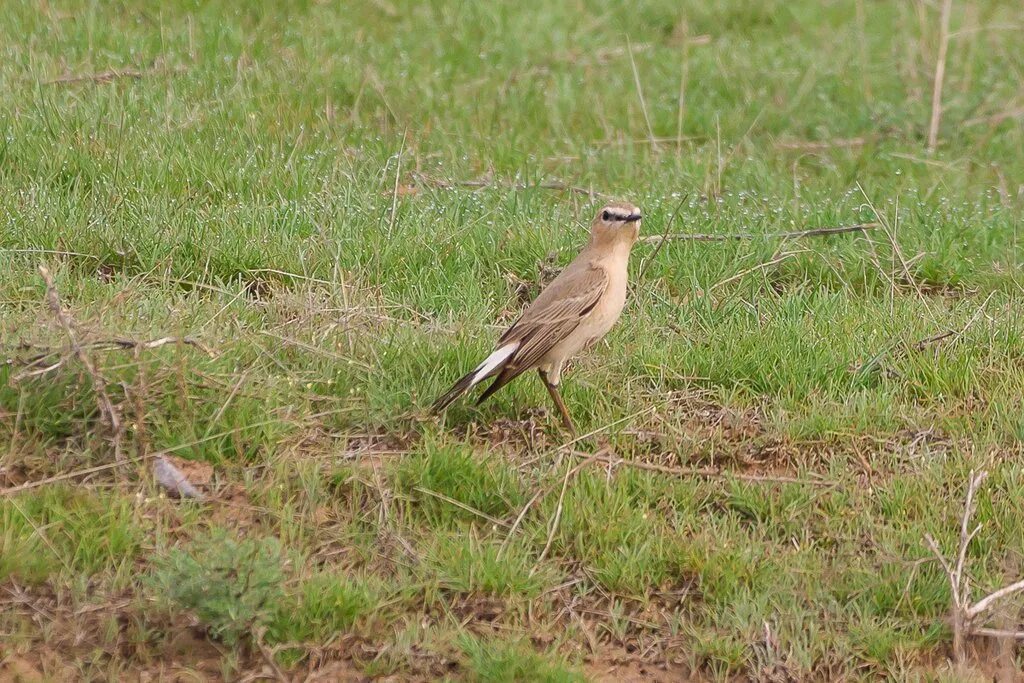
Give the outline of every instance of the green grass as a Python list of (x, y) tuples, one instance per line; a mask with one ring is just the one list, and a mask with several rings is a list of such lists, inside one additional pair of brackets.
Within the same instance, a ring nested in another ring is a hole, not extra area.
[[(976, 597), (1021, 575), (1024, 354), (1019, 228), (1024, 217), (1024, 136), (1019, 109), (1024, 46), (1017, 7), (994, 0), (954, 2), (937, 150), (926, 147), (940, 19), (935, 3), (705, 2), (466, 3), (433, 1), (92, 3), (16, 1), (0, 15), (0, 345), (0, 488), (64, 478), (0, 497), (0, 632), (16, 655), (52, 678), (139, 678), (164, 659), (233, 679), (265, 667), (261, 644), (285, 669), (461, 680), (570, 680), (662, 666), (678, 678), (931, 679), (971, 673), (950, 667), (949, 585), (921, 539), (929, 532), (952, 553), (969, 470), (990, 470), (974, 519), (982, 526), (967, 555)], [(539, 381), (525, 376), (480, 407), (460, 402), (439, 422), (427, 418), (426, 406), (483, 355), (547, 275), (571, 260), (601, 199), (537, 186), (557, 180), (641, 205), (644, 233), (748, 234), (749, 239), (636, 246), (629, 303), (618, 327), (568, 371), (563, 393), (582, 433), (599, 432), (570, 455)], [(118, 457), (90, 377), (47, 307), (38, 265), (47, 265), (81, 341), (188, 337), (200, 342), (133, 351), (86, 348), (124, 425)], [(153, 485), (148, 457), (162, 451), (210, 466), (206, 504), (169, 500)], [(230, 558), (258, 551), (273, 591), (239, 583)], [(779, 232), (871, 222), (880, 226), (863, 233), (784, 241)], [(562, 485), (567, 469), (601, 447), (652, 470), (591, 462)], [(182, 632), (200, 634), (190, 662), (177, 655)], [(684, 476), (672, 468), (720, 469), (726, 477)], [(217, 594), (192, 589), (216, 569)], [(797, 483), (742, 480), (731, 475), (792, 477)]]

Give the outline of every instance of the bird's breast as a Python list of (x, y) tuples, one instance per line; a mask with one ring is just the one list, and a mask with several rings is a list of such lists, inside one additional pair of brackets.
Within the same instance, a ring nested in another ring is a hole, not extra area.
[(552, 367), (560, 367), (562, 362), (603, 338), (614, 325), (622, 312), (626, 298), (627, 282), (625, 268), (621, 268), (621, 273), (606, 268), (609, 276), (608, 285), (603, 295), (594, 307), (582, 319), (579, 324), (563, 341), (556, 345), (545, 355), (544, 363)]

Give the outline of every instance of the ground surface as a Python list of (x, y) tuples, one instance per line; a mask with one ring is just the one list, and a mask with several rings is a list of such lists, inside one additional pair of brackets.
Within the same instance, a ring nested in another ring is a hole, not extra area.
[[(942, 40), (940, 2), (418, 2), (118, 3), (12, 1), (0, 15), (0, 584), (0, 678), (192, 680), (217, 678), (535, 680), (816, 680), (1010, 675), (1019, 663), (1010, 644), (972, 638), (966, 669), (950, 669), (950, 585), (922, 539), (928, 532), (953, 554), (969, 470), (988, 469), (974, 520), (982, 526), (966, 557), (974, 598), (1021, 576), (1024, 541), (1022, 274), (1018, 228), (1024, 213), (1024, 47), (1020, 2), (953, 2), (935, 151), (928, 150), (934, 77)], [(499, 330), (577, 250), (601, 196), (628, 198), (645, 209), (644, 233), (746, 234), (748, 239), (637, 245), (630, 301), (620, 325), (568, 373), (564, 394), (587, 440), (568, 447), (537, 380), (521, 379), (479, 409), (460, 403), (440, 423), (425, 414), (428, 403), (488, 350)], [(204, 503), (172, 501), (153, 483), (156, 455), (164, 454), (208, 497)], [(780, 232), (871, 223), (866, 231), (786, 241)], [(1022, 621), (1011, 598), (985, 624), (1008, 630)], [(40, 264), (50, 271), (65, 312), (63, 324), (48, 304)], [(110, 346), (102, 341), (165, 339), (168, 344)], [(81, 352), (69, 352), (67, 324)]]

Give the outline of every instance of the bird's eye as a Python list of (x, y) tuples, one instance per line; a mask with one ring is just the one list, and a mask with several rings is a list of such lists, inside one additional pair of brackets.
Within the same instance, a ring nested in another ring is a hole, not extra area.
[(605, 221), (609, 221), (611, 216), (610, 212), (608, 211), (604, 211), (602, 215), (602, 219)]

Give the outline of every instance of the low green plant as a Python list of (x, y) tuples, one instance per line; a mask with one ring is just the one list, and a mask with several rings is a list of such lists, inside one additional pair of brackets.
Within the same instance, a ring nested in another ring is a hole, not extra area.
[(231, 644), (269, 622), (276, 606), (283, 597), (284, 561), (281, 545), (276, 538), (237, 539), (226, 530), (218, 529), (198, 539), (187, 549), (175, 548), (158, 561), (149, 582), (152, 589), (168, 606), (193, 612), (208, 630), (211, 636)]
[(558, 657), (550, 658), (538, 654), (524, 643), (504, 642), (497, 640), (486, 640), (468, 635), (459, 638), (459, 646), (466, 658), (469, 680), (499, 683), (539, 682), (550, 683), (573, 683), (585, 681), (584, 677), (564, 664)]
[(314, 576), (304, 583), (292, 600), (284, 601), (275, 615), (270, 628), (270, 636), (273, 640), (286, 641), (325, 640), (352, 627), (358, 619), (370, 614), (380, 602), (379, 589), (373, 582), (339, 573), (322, 572)]

